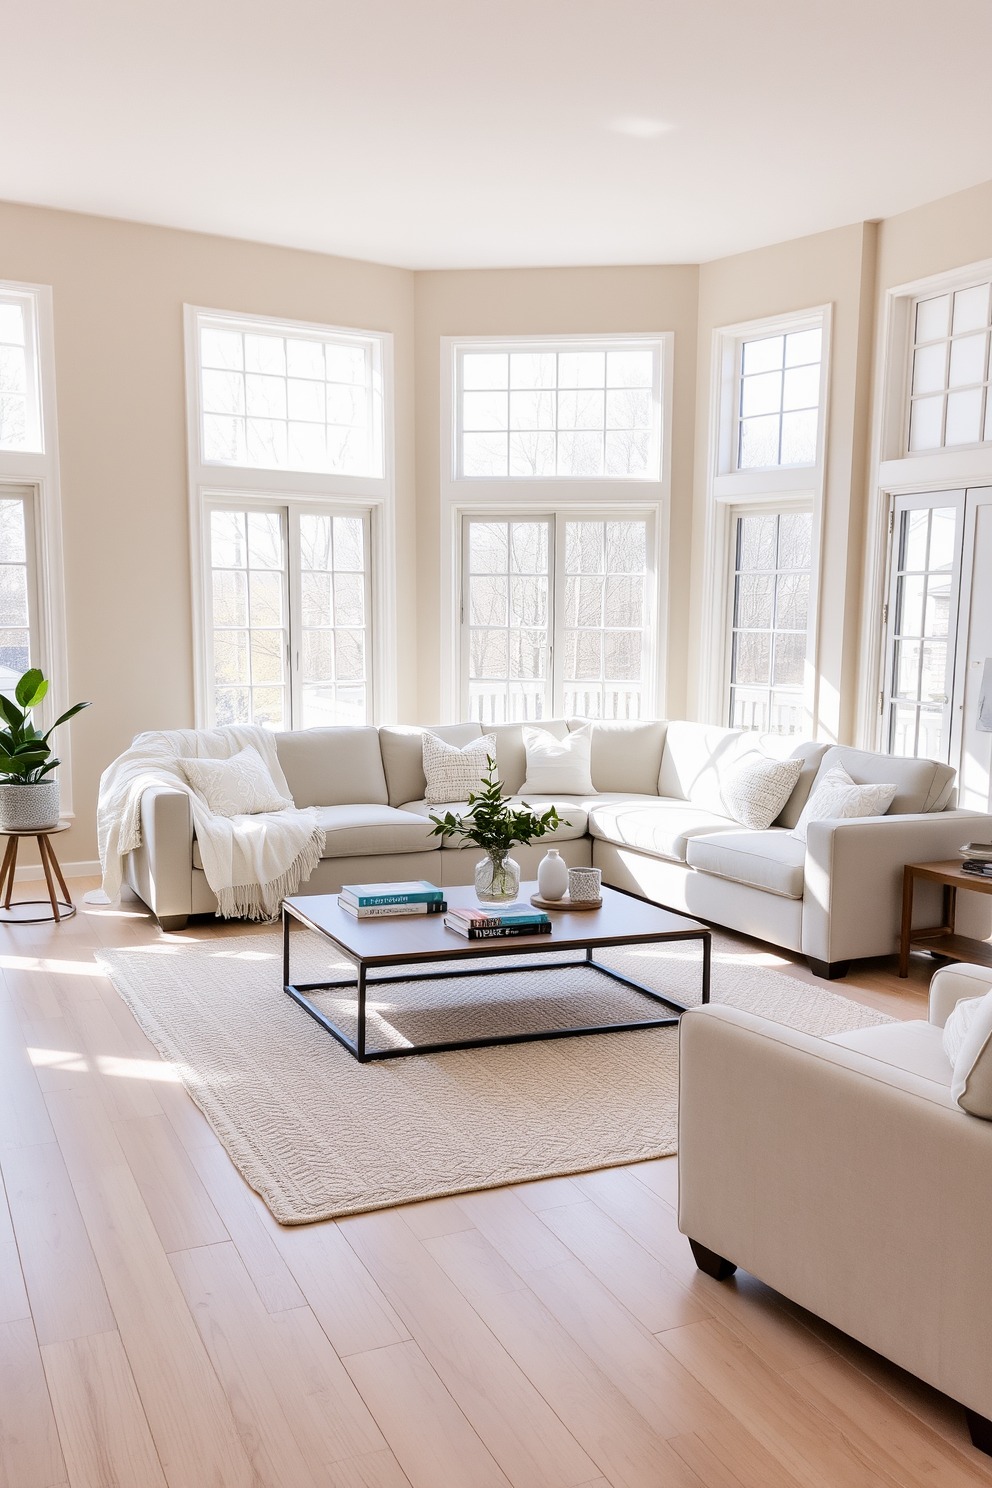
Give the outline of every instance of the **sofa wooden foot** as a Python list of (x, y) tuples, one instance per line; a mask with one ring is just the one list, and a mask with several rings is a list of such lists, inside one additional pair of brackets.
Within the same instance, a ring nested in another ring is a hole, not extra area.
[(973, 1445), (979, 1450), (988, 1455), (992, 1456), (992, 1421), (981, 1415), (965, 1407), (967, 1422)]
[(826, 962), (813, 957), (806, 957), (810, 969), (819, 977), (830, 980), (842, 978), (847, 975), (850, 965), (849, 961)]
[(689, 1244), (698, 1269), (718, 1281), (724, 1281), (733, 1275), (737, 1269), (736, 1264), (725, 1259), (701, 1244), (690, 1238)]
[(163, 931), (170, 932), (182, 931), (187, 927), (188, 919), (188, 915), (158, 916), (158, 924)]

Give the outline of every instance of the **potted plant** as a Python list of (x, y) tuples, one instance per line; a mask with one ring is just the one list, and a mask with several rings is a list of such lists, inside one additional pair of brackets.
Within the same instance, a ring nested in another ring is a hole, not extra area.
[(49, 741), (54, 730), (90, 704), (86, 702), (75, 705), (66, 712), (42, 735), (31, 722), (31, 711), (40, 704), (48, 692), (49, 683), (38, 668), (23, 673), (16, 686), (13, 701), (0, 692), (0, 713), (7, 729), (0, 729), (0, 832), (22, 832), (41, 831), (59, 824), (59, 784), (50, 774), (61, 762), (53, 756)]
[(448, 838), (456, 835), (483, 849), (486, 855), (476, 864), (475, 887), (480, 902), (496, 903), (516, 900), (520, 884), (520, 867), (508, 854), (514, 844), (528, 845), (563, 824), (554, 806), (540, 816), (525, 803), (518, 809), (511, 806), (496, 773), (496, 761), (487, 755), (488, 774), (483, 779), (481, 792), (468, 794), (468, 812), (463, 815), (448, 812), (442, 817), (431, 814), (430, 820), (434, 823), (433, 835)]

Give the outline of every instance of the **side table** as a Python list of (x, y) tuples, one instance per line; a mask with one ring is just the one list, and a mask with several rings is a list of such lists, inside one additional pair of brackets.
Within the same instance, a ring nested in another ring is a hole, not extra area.
[[(39, 830), (13, 830), (0, 834), (7, 836), (8, 842), (0, 869), (0, 923), (36, 923), (52, 921), (59, 922), (74, 915), (76, 911), (49, 837), (69, 829), (70, 822), (60, 822), (55, 826)], [(28, 837), (36, 837), (49, 895), (49, 901), (42, 900), (12, 901), (19, 840)], [(51, 911), (36, 915), (21, 912), (43, 906), (50, 901)], [(57, 897), (53, 872), (64, 897), (63, 901)]]
[[(902, 920), (899, 957), (899, 977), (908, 977), (910, 949), (915, 946), (960, 960), (992, 966), (992, 943), (956, 934), (955, 930), (956, 900), (959, 888), (992, 895), (992, 880), (964, 872), (959, 859), (935, 862), (906, 864), (904, 868)], [(912, 929), (914, 886), (917, 879), (937, 883), (943, 886), (942, 923), (936, 928)]]

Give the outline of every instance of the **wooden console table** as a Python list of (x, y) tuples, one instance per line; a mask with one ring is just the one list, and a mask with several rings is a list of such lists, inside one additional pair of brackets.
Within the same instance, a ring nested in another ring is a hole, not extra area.
[[(908, 976), (910, 951), (913, 946), (963, 961), (992, 966), (992, 943), (956, 934), (955, 926), (957, 892), (959, 888), (992, 895), (992, 879), (964, 872), (959, 858), (954, 860), (908, 864), (904, 866), (903, 905), (898, 974), (902, 979)], [(942, 923), (936, 928), (912, 929), (914, 886), (917, 879), (938, 883), (943, 887)]]
[[(35, 923), (51, 921), (59, 922), (74, 915), (76, 911), (49, 838), (56, 833), (67, 830), (71, 824), (67, 822), (60, 822), (56, 826), (39, 830), (9, 831), (0, 835), (7, 835), (8, 841), (0, 870), (0, 923)], [(12, 901), (19, 840), (26, 837), (36, 837), (49, 895), (48, 901)], [(49, 903), (51, 911), (37, 915), (23, 913)], [(64, 896), (64, 900), (58, 900), (53, 872)]]

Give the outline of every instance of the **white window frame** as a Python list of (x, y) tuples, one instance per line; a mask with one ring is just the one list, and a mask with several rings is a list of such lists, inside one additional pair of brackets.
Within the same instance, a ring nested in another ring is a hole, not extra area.
[[(188, 305), (184, 307), (186, 364), (187, 428), (193, 629), (193, 660), (196, 727), (208, 727), (213, 714), (213, 671), (210, 638), (211, 593), (205, 523), (210, 505), (280, 505), (296, 510), (331, 507), (352, 515), (369, 514), (371, 592), (370, 629), (370, 723), (393, 723), (397, 717), (395, 477), (393, 371), (393, 334), (258, 316)], [(383, 425), (382, 476), (374, 477), (282, 470), (204, 462), (201, 441), (199, 331), (203, 323), (224, 322), (232, 328), (274, 332), (281, 329), (307, 336), (335, 334), (377, 340), (380, 347)]]
[[(673, 331), (593, 335), (441, 337), (440, 478), (442, 603), (441, 608), (441, 713), (443, 722), (459, 722), (463, 716), (462, 585), (462, 517), (488, 515), (499, 520), (548, 515), (589, 519), (647, 517), (649, 521), (649, 578), (646, 601), (652, 641), (649, 669), (644, 678), (644, 716), (664, 716), (666, 689), (669, 530), (670, 526)], [(515, 477), (461, 477), (457, 475), (457, 373), (459, 352), (537, 349), (591, 349), (615, 347), (618, 343), (660, 347), (660, 477), (604, 478), (551, 476), (531, 479)]]
[(992, 442), (947, 448), (921, 453), (908, 453), (911, 361), (913, 342), (912, 310), (918, 298), (954, 291), (992, 277), (992, 258), (888, 288), (880, 300), (878, 343), (881, 353), (876, 362), (872, 437), (859, 672), (857, 738), (861, 748), (885, 750), (885, 670), (890, 638), (887, 606), (896, 498), (902, 495), (958, 491), (992, 484)]
[[(700, 720), (726, 727), (729, 718), (733, 603), (732, 592), (735, 518), (748, 512), (813, 511), (808, 638), (804, 705), (811, 737), (817, 733), (819, 713), (819, 621), (823, 536), (823, 503), (829, 407), (833, 304), (824, 304), (801, 311), (716, 328), (712, 337), (700, 645), (700, 673), (697, 715)], [(745, 341), (816, 328), (822, 331), (819, 412), (815, 463), (740, 470), (736, 463), (738, 441), (742, 347)]]
[[(27, 531), (34, 534), (32, 566), (35, 610), (31, 616), (31, 661), (50, 679), (50, 692), (37, 712), (37, 724), (45, 729), (76, 700), (69, 697), (67, 630), (66, 626), (56, 390), (53, 299), (51, 286), (3, 280), (0, 293), (20, 299), (30, 307), (26, 319), (39, 394), (40, 450), (0, 450), (0, 498), (6, 488), (29, 503)], [(66, 819), (74, 819), (71, 758), (71, 726), (63, 726), (55, 740), (60, 760), (60, 815)]]

